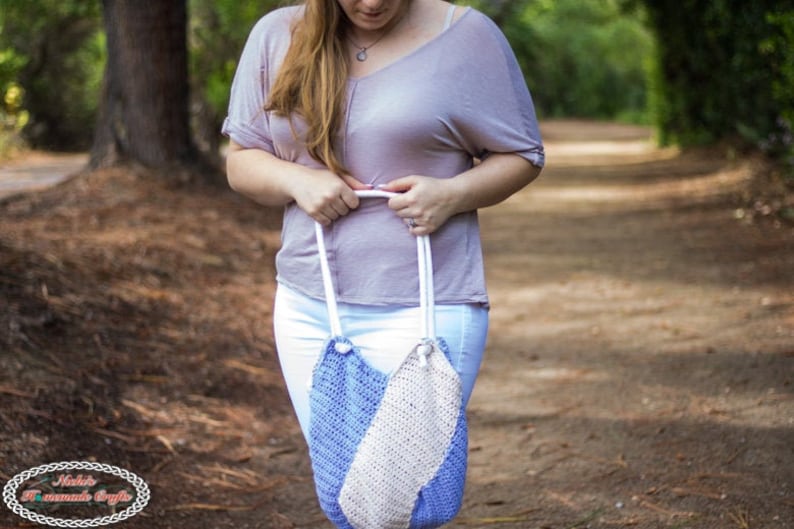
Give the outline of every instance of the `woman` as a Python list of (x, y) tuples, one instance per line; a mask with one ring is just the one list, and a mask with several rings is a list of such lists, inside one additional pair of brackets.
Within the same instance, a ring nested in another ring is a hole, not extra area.
[[(329, 329), (314, 231), (315, 220), (325, 226), (326, 242), (344, 331), (372, 366), (388, 373), (402, 361), (418, 333), (415, 236), (432, 234), (437, 330), (450, 346), (452, 364), (462, 379), (465, 402), (471, 394), (486, 342), (488, 307), (476, 210), (502, 201), (537, 178), (545, 159), (531, 98), (514, 56), (502, 33), (486, 16), (471, 8), (456, 7), (441, 0), (306, 0), (303, 5), (276, 10), (263, 17), (250, 34), (233, 83), (229, 114), (222, 131), (231, 138), (226, 167), (231, 188), (267, 206), (285, 206), (281, 248), (276, 259), (278, 283), (274, 315), (276, 345), (290, 396), (305, 435), (309, 426), (308, 383)], [(399, 193), (387, 202), (358, 198), (354, 191), (374, 188)]]

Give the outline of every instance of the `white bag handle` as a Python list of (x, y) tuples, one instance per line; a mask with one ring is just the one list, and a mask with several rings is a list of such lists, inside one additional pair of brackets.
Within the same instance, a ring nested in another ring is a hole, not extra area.
[[(419, 281), (422, 342), (435, 340), (435, 321), (433, 275), (432, 258), (429, 235), (421, 235), (416, 237)], [(334, 336), (341, 336), (342, 332), (334, 286), (331, 275), (325, 246), (323, 225), (316, 222), (315, 229), (325, 294), (332, 334)], [(358, 198), (382, 198), (387, 199), (397, 195), (398, 193), (375, 190), (356, 191)]]

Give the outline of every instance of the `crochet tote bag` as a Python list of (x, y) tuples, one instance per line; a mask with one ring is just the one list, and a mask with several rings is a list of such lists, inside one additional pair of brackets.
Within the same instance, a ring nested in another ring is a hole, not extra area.
[[(316, 232), (332, 333), (314, 369), (310, 397), (309, 449), (317, 492), (322, 509), (336, 527), (359, 529), (436, 528), (451, 520), (459, 511), (462, 501), (467, 462), (467, 427), (460, 378), (450, 363), (448, 347), (443, 339), (435, 337), (431, 254), (429, 236), (417, 236), (422, 333), (400, 366), (388, 375), (370, 367), (341, 329), (333, 286), (327, 260), (322, 228), (318, 223)], [(384, 192), (358, 192), (362, 198), (392, 196)]]

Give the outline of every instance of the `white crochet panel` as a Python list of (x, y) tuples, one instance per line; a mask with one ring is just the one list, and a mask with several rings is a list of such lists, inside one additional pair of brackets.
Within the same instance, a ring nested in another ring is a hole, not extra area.
[[(420, 490), (435, 476), (444, 460), (460, 414), (462, 394), (460, 379), (441, 350), (434, 345), (425, 365), (416, 350), (412, 351), (401, 366), (393, 373), (379, 408), (355, 455), (340, 492), (339, 503), (350, 524), (356, 529), (404, 529), (409, 527), (412, 511)], [(433, 398), (437, 401), (436, 405), (431, 404)]]

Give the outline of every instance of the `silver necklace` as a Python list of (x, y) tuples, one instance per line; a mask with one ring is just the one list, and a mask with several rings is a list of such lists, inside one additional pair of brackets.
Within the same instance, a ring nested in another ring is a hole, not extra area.
[(360, 62), (366, 61), (368, 57), (367, 52), (368, 49), (374, 46), (384, 37), (388, 34), (391, 29), (391, 28), (385, 32), (372, 43), (367, 46), (361, 46), (358, 44), (348, 35), (348, 39), (354, 46), (360, 50), (356, 54), (356, 59)]
[(360, 62), (366, 61), (368, 57), (367, 50), (374, 46), (382, 39), (391, 32), (392, 29), (399, 25), (405, 17), (408, 11), (405, 11), (396, 22), (383, 33), (373, 42), (367, 46), (362, 46), (358, 44), (347, 34), (348, 39), (354, 46), (360, 50), (356, 54), (356, 59)]

